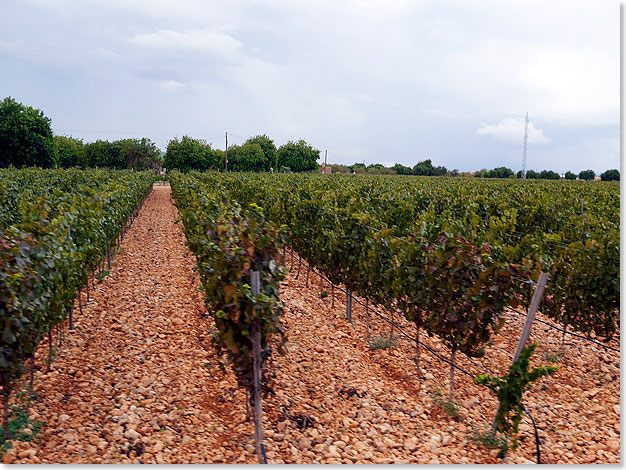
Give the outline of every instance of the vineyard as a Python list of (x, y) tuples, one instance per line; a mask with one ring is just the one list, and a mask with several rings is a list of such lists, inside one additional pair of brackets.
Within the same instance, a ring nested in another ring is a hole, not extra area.
[[(170, 270), (193, 281), (163, 280), (154, 283), (161, 299), (177, 295), (176, 289), (196, 284), (205, 308), (165, 308), (147, 297), (154, 312), (133, 320), (138, 300), (123, 309), (128, 329), (164, 341), (170, 333), (180, 336), (179, 348), (164, 360), (178, 362), (196, 392), (177, 384), (181, 412), (165, 418), (155, 402), (169, 391), (173, 376), (146, 399), (146, 390), (163, 379), (149, 372), (124, 375), (131, 382), (121, 395), (123, 416), (138, 415), (123, 426), (94, 439), (78, 462), (184, 462), (469, 463), (534, 461), (618, 463), (619, 457), (619, 185), (610, 183), (481, 180), (301, 175), (174, 173), (168, 176), (184, 240), (196, 259), (183, 271), (165, 252), (153, 262), (156, 274)], [(153, 174), (103, 170), (7, 170), (0, 171), (0, 278), (4, 295), (0, 303), (5, 318), (1, 368), (4, 403), (4, 435), (9, 439), (9, 400), (26, 369), (39, 378), (33, 390), (55, 394), (50, 367), (76, 371), (75, 358), (66, 355), (51, 365), (38, 346), (45, 342), (52, 352), (52, 329), (69, 328), (68, 335), (91, 339), (88, 328), (110, 320), (117, 350), (138, 348), (115, 319), (108, 319), (97, 297), (105, 294), (109, 304), (132, 295), (130, 284), (119, 284), (117, 296), (102, 292), (123, 278), (141, 292), (146, 280), (128, 281), (123, 265), (135, 266), (123, 251), (111, 267), (112, 248), (156, 237), (156, 225), (138, 227), (144, 238), (128, 239), (127, 229), (144, 204), (164, 203), (165, 186), (146, 200), (155, 179)], [(510, 365), (530, 306), (535, 297), (539, 310), (530, 339), (519, 360)], [(158, 209), (150, 208), (154, 223), (165, 233), (179, 228), (160, 219)], [(199, 428), (211, 450), (192, 452), (192, 438), (201, 442)], [(603, 418), (585, 422), (581, 416), (601, 412), (600, 398), (608, 403)], [(172, 433), (171, 449), (163, 449), (154, 433)], [(35, 405), (37, 417), (50, 416), (45, 399)], [(27, 448), (6, 456), (40, 459)], [(81, 289), (88, 288), (91, 277), (93, 299), (82, 302)], [(185, 344), (186, 332), (199, 341), (199, 350)], [(567, 394), (584, 398), (573, 408)], [(221, 403), (195, 402), (196, 394)], [(47, 453), (57, 450), (50, 432)], [(75, 304), (86, 312), (73, 319)], [(165, 246), (178, 236), (161, 236)], [(106, 264), (108, 277), (95, 276)], [(82, 438), (78, 435), (71, 446), (78, 450)], [(163, 319), (164, 328), (145, 318)], [(67, 347), (81, 357), (71, 341)], [(206, 376), (200, 384), (194, 374)], [(147, 330), (159, 327), (157, 336)]]
[(50, 341), (52, 329), (73, 314), (73, 307), (81, 288), (88, 287), (88, 277), (106, 256), (110, 258), (110, 248), (123, 233), (142, 200), (151, 190), (154, 175), (149, 172), (133, 174), (101, 171), (4, 170), (0, 175), (0, 239), (2, 243), (0, 273), (2, 297), (0, 301), (3, 317), (2, 350), (0, 356), (0, 380), (4, 404), (3, 427), (5, 440), (9, 437), (8, 407), (9, 398), (16, 381), (23, 373), (26, 359), (34, 357), (35, 351), (46, 334)]

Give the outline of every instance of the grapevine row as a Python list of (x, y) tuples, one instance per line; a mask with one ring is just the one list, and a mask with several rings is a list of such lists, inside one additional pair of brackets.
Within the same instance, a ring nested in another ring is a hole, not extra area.
[[(187, 244), (196, 257), (198, 270), (204, 291), (207, 309), (214, 319), (217, 330), (213, 337), (213, 343), (220, 357), (226, 357), (236, 375), (239, 385), (247, 391), (251, 408), (259, 411), (253, 414), (257, 431), (257, 446), (261, 446), (261, 394), (269, 390), (272, 379), (267, 364), (271, 354), (270, 338), (277, 337), (278, 352), (282, 353), (285, 337), (280, 320), (283, 310), (279, 297), (279, 282), (285, 278), (286, 271), (281, 265), (282, 250), (286, 236), (285, 228), (267, 220), (262, 209), (256, 204), (240, 204), (229, 199), (219, 187), (200, 184), (194, 178), (175, 172), (169, 175), (172, 191), (184, 228)], [(253, 273), (258, 273), (258, 292), (255, 292)], [(257, 447), (257, 453), (261, 459), (262, 453)]]
[(78, 290), (86, 284), (89, 275), (97, 266), (126, 224), (139, 203), (151, 190), (154, 175), (150, 172), (139, 173), (104, 171), (10, 169), (0, 171), (1, 198), (11, 203), (2, 207), (0, 234), (0, 312), (2, 316), (2, 345), (0, 351), (0, 383), (5, 404), (4, 429), (8, 434), (8, 400), (16, 380), (23, 374), (25, 361), (34, 356), (37, 347), (47, 333), (64, 321), (76, 298)]

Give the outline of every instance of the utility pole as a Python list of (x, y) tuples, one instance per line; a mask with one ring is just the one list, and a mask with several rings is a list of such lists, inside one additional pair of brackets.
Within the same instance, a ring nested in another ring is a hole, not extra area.
[(527, 157), (527, 152), (528, 130), (528, 125), (529, 123), (528, 112), (526, 112), (525, 121), (525, 128), (523, 146), (523, 155), (522, 178), (526, 179)]
[(225, 135), (226, 140), (225, 153), (225, 172), (229, 171), (228, 170), (228, 136), (227, 131)]

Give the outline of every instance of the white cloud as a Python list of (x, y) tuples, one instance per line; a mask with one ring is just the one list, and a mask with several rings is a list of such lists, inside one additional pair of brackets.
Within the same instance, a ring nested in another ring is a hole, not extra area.
[(184, 83), (179, 82), (175, 80), (164, 80), (159, 83), (160, 88), (164, 90), (169, 91), (175, 92), (183, 90), (186, 86), (186, 84)]
[(202, 52), (209, 54), (216, 55), (231, 60), (238, 59), (243, 45), (240, 41), (224, 33), (207, 29), (195, 30), (191, 30), (183, 32), (165, 29), (161, 29), (154, 33), (136, 34), (132, 40), (136, 44), (161, 51), (165, 50), (176, 51), (186, 51), (195, 53)]
[(96, 49), (96, 52), (100, 57), (105, 58), (119, 58), (120, 56), (118, 53), (112, 50), (107, 48), (100, 47)]
[[(523, 142), (525, 119), (521, 118), (512, 118), (508, 117), (503, 119), (497, 124), (491, 124), (483, 123), (482, 127), (476, 130), (476, 134), (481, 135), (489, 135), (497, 139), (512, 142)], [(546, 144), (551, 141), (544, 134), (543, 130), (534, 127), (533, 123), (529, 121), (528, 130), (528, 143), (539, 144)]]

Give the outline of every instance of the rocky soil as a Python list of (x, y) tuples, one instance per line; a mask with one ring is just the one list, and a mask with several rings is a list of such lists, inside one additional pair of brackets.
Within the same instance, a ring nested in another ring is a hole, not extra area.
[[(89, 303), (83, 290), (83, 315), (77, 315), (73, 332), (67, 329), (50, 372), (46, 372), (47, 344), (41, 344), (36, 361), (35, 384), (36, 399), (31, 408), (31, 417), (45, 424), (41, 433), (33, 442), (16, 442), (3, 458), (6, 463), (255, 463), (252, 421), (246, 421), (245, 396), (229, 371), (222, 371), (209, 341), (214, 326), (206, 312), (192, 255), (186, 249), (168, 187), (157, 186), (122, 243), (110, 273), (92, 289)], [(536, 461), (533, 427), (528, 416), (520, 422), (519, 447), (502, 460), (497, 451), (475, 443), (471, 430), (490, 425), (498, 403), (491, 392), (457, 370), (453, 404), (447, 403), (450, 374), (449, 366), (422, 348), (420, 364), (423, 375), (416, 375), (415, 344), (394, 331), (395, 347), (384, 349), (371, 349), (390, 335), (390, 326), (355, 301), (352, 324), (346, 319), (345, 294), (335, 288), (333, 309), (330, 286), (311, 271), (307, 285), (307, 268), (303, 265), (297, 280), (298, 259), (287, 256), (287, 267), (292, 269), (281, 290), (289, 339), (287, 356), (274, 355), (271, 366), (277, 375), (273, 394), (264, 401), (265, 444), (269, 463), (528, 463)], [(620, 354), (568, 335), (562, 352), (561, 334), (535, 323), (530, 340), (539, 342), (533, 364), (559, 365), (557, 374), (540, 380), (525, 396), (526, 406), (538, 425), (543, 463), (620, 463)], [(508, 370), (524, 319), (512, 314), (484, 358), (475, 361), (457, 354), (457, 364), (472, 375), (485, 372), (502, 375)], [(438, 354), (449, 359), (449, 350), (433, 337), (423, 341)], [(395, 315), (394, 320), (412, 337), (415, 328)], [(377, 312), (391, 319), (390, 314), (377, 308)]]

